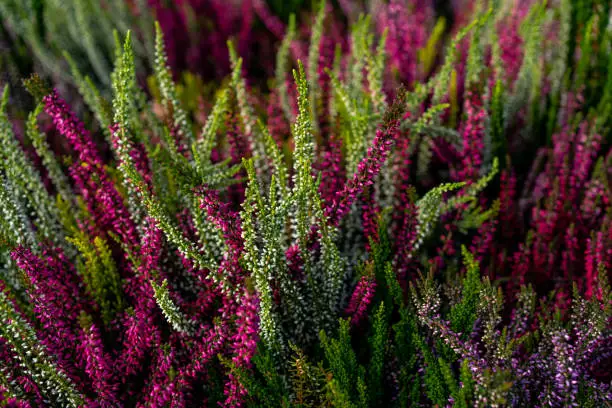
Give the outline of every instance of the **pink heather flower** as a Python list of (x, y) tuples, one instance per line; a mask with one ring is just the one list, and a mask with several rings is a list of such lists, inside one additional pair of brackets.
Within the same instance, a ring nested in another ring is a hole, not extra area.
[[(130, 157), (134, 166), (142, 178), (148, 190), (152, 191), (152, 174), (149, 168), (148, 158), (145, 149), (144, 145), (140, 143), (133, 147), (130, 142), (128, 148)], [(117, 133), (120, 129), (120, 125), (117, 123), (108, 127), (111, 135), (111, 142), (117, 152), (120, 148), (120, 142)], [(121, 164), (123, 160), (119, 159), (119, 163)]]
[(350, 21), (354, 16), (356, 8), (356, 4), (353, 3), (353, 1), (347, 0), (338, 0), (338, 3), (340, 7), (349, 20)]
[(531, 256), (529, 248), (526, 248), (524, 244), (520, 243), (517, 251), (513, 254), (510, 269), (511, 278), (509, 285), (508, 296), (513, 295), (521, 285), (525, 284), (526, 276), (531, 266), (530, 260)]
[(285, 256), (287, 264), (288, 269), (292, 277), (297, 280), (302, 280), (304, 277), (303, 268), (304, 262), (300, 252), (299, 245), (295, 244), (296, 245), (289, 246), (285, 252)]
[(500, 21), (497, 29), (499, 38), (498, 42), (501, 49), (501, 57), (504, 67), (504, 71), (510, 84), (513, 84), (517, 77), (523, 60), (523, 41), (519, 31), (519, 27), (521, 20), (518, 7), (514, 7), (512, 13), (507, 19), (507, 21)]
[(160, 271), (160, 259), (162, 252), (162, 235), (160, 230), (155, 226), (155, 222), (149, 218), (146, 224), (140, 251), (140, 264), (136, 271), (136, 276), (129, 281), (126, 290), (126, 295), (134, 296), (135, 302), (133, 313), (127, 313), (123, 323), (125, 327), (122, 352), (119, 359), (120, 369), (125, 379), (130, 375), (134, 375), (142, 369), (143, 361), (148, 352), (160, 343), (161, 333), (158, 325), (159, 313), (158, 307), (154, 298), (154, 291), (150, 284), (154, 271)]
[(133, 162), (136, 169), (143, 178), (144, 181), (150, 189), (152, 185), (152, 174), (149, 168), (149, 164), (144, 145), (138, 144), (132, 148), (129, 154)]
[(482, 264), (485, 259), (488, 255), (493, 255), (492, 251), (495, 249), (495, 235), (497, 228), (498, 221), (494, 219), (484, 222), (479, 228), (474, 238), (470, 247), (470, 251), (474, 254), (477, 261)]
[(202, 332), (201, 339), (195, 343), (189, 354), (189, 362), (185, 365), (179, 368), (176, 377), (172, 380), (168, 378), (168, 382), (162, 386), (167, 388), (173, 382), (176, 391), (173, 396), (173, 401), (184, 402), (185, 395), (189, 393), (192, 381), (202, 374), (207, 372), (206, 366), (217, 354), (221, 352), (228, 339), (229, 333), (229, 328), (225, 322), (216, 322), (213, 326), (208, 328)]
[(229, 205), (220, 201), (217, 191), (203, 188), (198, 192), (202, 198), (201, 204), (201, 208), (207, 212), (208, 219), (218, 227), (222, 232), (229, 252), (224, 257), (219, 267), (219, 272), (225, 276), (230, 278), (233, 285), (240, 285), (245, 277), (239, 261), (242, 254), (243, 248), (242, 230), (239, 215), (229, 209)]
[(4, 386), (0, 385), (0, 405), (7, 408), (31, 408), (32, 406), (29, 402), (19, 399), (12, 397), (4, 397), (8, 390), (5, 389)]
[(176, 356), (175, 348), (169, 347), (168, 351), (165, 346), (157, 348), (157, 354), (153, 369), (153, 373), (149, 386), (150, 392), (146, 393), (145, 398), (146, 405), (142, 405), (143, 408), (146, 406), (157, 407), (164, 407), (171, 401), (175, 390), (175, 383), (169, 380), (170, 369), (171, 369)]
[(127, 312), (126, 316), (123, 320), (124, 332), (122, 336), (122, 349), (121, 354), (118, 360), (119, 367), (118, 369), (122, 376), (122, 381), (127, 382), (130, 376), (138, 373), (143, 369), (143, 365), (145, 358), (160, 342), (161, 333), (157, 324), (158, 307), (155, 301), (153, 291), (149, 283), (146, 287), (142, 289), (143, 294), (136, 302), (133, 312)]
[(449, 222), (444, 224), (444, 228), (447, 232), (440, 236), (440, 240), (441, 244), (436, 249), (437, 255), (429, 262), (434, 265), (437, 271), (441, 271), (445, 265), (444, 259), (447, 257), (451, 257), (456, 254), (456, 250), (454, 246), (453, 234), (457, 229), (455, 225)]
[(404, 208), (397, 209), (393, 214), (394, 226), (394, 246), (396, 249), (396, 256), (393, 262), (397, 268), (400, 281), (403, 281), (408, 270), (408, 267), (411, 261), (411, 253), (417, 234), (417, 207), (408, 197), (406, 191), (400, 195), (406, 203)]
[(484, 150), (484, 128), (486, 115), (486, 111), (483, 107), (479, 97), (476, 93), (468, 92), (464, 102), (464, 108), (467, 118), (463, 125), (462, 135), (463, 147), (461, 154), (461, 167), (455, 171), (453, 177), (455, 181), (476, 180), (479, 176), (479, 170), (482, 163), (482, 153)]
[[(590, 299), (595, 293), (597, 289), (598, 282), (599, 264), (605, 265), (605, 259), (606, 255), (604, 249), (604, 237), (602, 232), (597, 232), (593, 238), (588, 238), (587, 241), (585, 255), (585, 296)], [(598, 292), (597, 297), (602, 296)]]
[[(229, 153), (230, 155), (232, 165), (236, 165), (241, 163), (243, 158), (247, 158), (252, 156), (252, 152), (250, 147), (249, 138), (241, 132), (237, 122), (234, 118), (230, 118), (226, 124), (227, 131), (226, 134), (226, 139), (230, 149)], [(229, 198), (232, 203), (239, 204), (244, 201), (245, 193), (245, 187), (244, 183), (239, 183), (228, 186)], [(245, 176), (244, 169), (234, 176), (235, 179), (239, 179)]]
[(83, 330), (79, 346), (85, 361), (85, 371), (89, 376), (91, 381), (99, 403), (101, 407), (112, 407), (117, 406), (119, 402), (117, 398), (118, 385), (114, 371), (114, 363), (105, 351), (98, 328), (93, 323), (90, 327)]
[(587, 186), (586, 189), (583, 200), (580, 206), (580, 212), (584, 220), (590, 228), (588, 229), (593, 229), (602, 224), (602, 216), (604, 213), (605, 209), (609, 207), (611, 203), (610, 198), (606, 190), (606, 188), (600, 180), (592, 179)]
[(376, 283), (374, 277), (362, 276), (354, 290), (348, 305), (344, 313), (351, 317), (351, 324), (356, 327), (363, 319), (366, 315), (369, 306), (373, 299), (375, 293)]
[[(267, 1), (263, 0), (250, 0), (252, 3), (252, 7), (256, 14), (263, 23), (268, 31), (270, 31), (278, 40), (282, 40), (286, 34), (286, 26), (279, 18), (272, 13), (268, 6)], [(298, 41), (294, 41), (290, 48), (292, 56), (295, 60), (299, 60), (306, 61), (304, 49), (303, 48)], [(243, 4), (248, 2), (247, 0)]]
[(564, 238), (565, 249), (562, 254), (561, 271), (563, 272), (565, 279), (570, 279), (574, 270), (576, 263), (578, 259), (579, 243), (575, 226), (572, 224), (566, 231)]
[(588, 129), (588, 125), (585, 120), (579, 127), (578, 133), (576, 136), (578, 140), (575, 145), (574, 162), (574, 170), (571, 175), (570, 180), (570, 186), (573, 191), (571, 197), (575, 199), (584, 187), (588, 179), (591, 168), (597, 156), (601, 142), (601, 137), (598, 133), (594, 133), (589, 138)]
[(375, 200), (374, 196), (371, 191), (367, 191), (362, 194), (363, 197), (362, 214), (363, 234), (366, 241), (366, 247), (369, 252), (370, 248), (370, 241), (375, 243), (379, 241), (378, 231), (378, 214), (380, 213), (380, 209)]
[(10, 253), (18, 267), (24, 271), (28, 278), (29, 284), (27, 291), (34, 306), (34, 313), (44, 329), (40, 334), (41, 341), (56, 358), (62, 367), (70, 374), (75, 375), (81, 360), (76, 358), (76, 347), (79, 330), (78, 325), (78, 317), (88, 303), (80, 293), (79, 284), (74, 278), (78, 276), (73, 268), (69, 267), (63, 255), (59, 250), (53, 257), (50, 253), (43, 254), (41, 259), (29, 249), (18, 247)]
[(319, 192), (326, 208), (327, 207), (332, 204), (336, 192), (341, 190), (344, 185), (346, 177), (344, 167), (342, 164), (342, 159), (341, 144), (333, 134), (328, 146), (323, 153), (321, 164), (318, 166), (321, 173), (321, 182), (319, 186)]
[(503, 170), (500, 177), (501, 181), (500, 194), (499, 198), (500, 202), (499, 218), (501, 225), (501, 232), (505, 239), (511, 238), (516, 232), (518, 224), (517, 215), (517, 206), (516, 202), (517, 198), (516, 185), (517, 181), (514, 172), (511, 171)]
[(383, 129), (377, 129), (372, 145), (368, 150), (366, 156), (359, 164), (356, 172), (351, 179), (349, 179), (342, 190), (337, 192), (336, 196), (331, 205), (325, 209), (326, 216), (329, 217), (329, 224), (337, 226), (342, 218), (349, 212), (352, 205), (359, 195), (367, 187), (374, 184), (374, 180), (379, 173), (381, 168), (387, 157), (396, 137), (399, 126), (399, 120), (393, 120)]
[[(230, 339), (231, 342), (230, 347), (234, 356), (232, 360), (237, 368), (245, 368), (250, 369), (252, 365), (251, 361), (257, 350), (259, 319), (258, 313), (259, 303), (257, 296), (246, 291), (240, 300), (242, 300), (236, 311), (236, 332)], [(234, 375), (230, 373), (228, 382), (226, 382), (224, 392), (227, 398), (222, 406), (229, 407), (238, 407), (243, 406), (243, 398), (247, 395), (247, 391), (244, 387)]]
[(388, 28), (387, 49), (391, 65), (399, 71), (401, 82), (410, 84), (418, 78), (417, 50), (423, 47), (427, 41), (428, 31), (427, 22), (431, 13), (429, 3), (418, 0), (412, 0), (408, 2), (397, 0), (391, 0), (389, 4), (385, 6), (378, 20), (378, 27), (380, 32)]
[[(276, 88), (271, 91), (269, 103), (267, 105), (267, 127), (270, 134), (278, 146), (282, 149), (284, 142), (291, 135), (291, 127), (290, 123), (285, 116), (285, 114), (281, 105), (279, 93), (279, 88)], [(293, 95), (294, 91), (293, 87), (289, 87), (289, 82), (287, 85), (287, 90), (290, 95), (288, 97), (290, 101), (294, 99)], [(293, 106), (292, 111), (295, 115), (295, 110)]]
[(121, 237), (130, 245), (137, 245), (138, 241), (135, 226), (129, 215), (121, 197), (104, 169), (102, 160), (90, 134), (83, 125), (71, 111), (65, 101), (59, 97), (55, 89), (51, 94), (44, 97), (45, 110), (51, 117), (59, 132), (65, 137), (78, 154), (79, 160), (72, 165), (70, 171), (75, 183), (95, 221), (96, 228), (104, 232), (111, 230)]

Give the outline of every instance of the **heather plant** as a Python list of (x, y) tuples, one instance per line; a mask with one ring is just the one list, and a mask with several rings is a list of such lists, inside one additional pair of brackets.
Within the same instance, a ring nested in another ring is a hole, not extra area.
[[(281, 36), (269, 93), (252, 85), (243, 59), (244, 41), (223, 41), (223, 57), (232, 73), (211, 92), (192, 74), (174, 75), (178, 37), (169, 36), (164, 21), (111, 35), (113, 57), (102, 81), (91, 80), (94, 69), (70, 59), (71, 77), (91, 115), (78, 115), (61, 92), (36, 75), (24, 82), (36, 105), (25, 121), (9, 117), (9, 86), (5, 87), (0, 106), (0, 258), (0, 406), (146, 407), (237, 406), (303, 407), (472, 406), (604, 406), (612, 400), (611, 353), (612, 298), (608, 282), (612, 259), (609, 96), (612, 90), (610, 6), (596, 2), (476, 2), (455, 15), (453, 27), (418, 1), (389, 1), (358, 17), (361, 2), (340, 2), (351, 28), (343, 32), (329, 2), (314, 3), (307, 43), (297, 15), (289, 15), (287, 29), (262, 0), (252, 3), (267, 27)], [(147, 53), (154, 72), (144, 86), (137, 33), (155, 32)], [(91, 27), (90, 42), (105, 34)]]
[(0, 3), (0, 18), (2, 29), (1, 40), (11, 52), (6, 52), (0, 62), (0, 66), (15, 77), (32, 70), (53, 78), (57, 82), (76, 84), (77, 77), (71, 74), (71, 70), (86, 73), (86, 77), (100, 88), (104, 94), (110, 87), (110, 74), (113, 66), (114, 32), (124, 35), (131, 26), (140, 34), (134, 43), (138, 58), (138, 62), (142, 67), (145, 62), (144, 57), (152, 52), (152, 17), (145, 1), (139, 0), (135, 2), (115, 1), (104, 2), (90, 1), (66, 1), (44, 0), (31, 2), (15, 0), (7, 0)]

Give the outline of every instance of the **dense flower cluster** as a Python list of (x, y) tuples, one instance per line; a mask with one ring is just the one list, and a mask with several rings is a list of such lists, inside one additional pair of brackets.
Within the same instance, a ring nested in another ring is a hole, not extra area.
[[(297, 2), (192, 0), (95, 2), (68, 0), (66, 16), (53, 17), (57, 2), (41, 1), (26, 5), (10, 0), (0, 4), (3, 31), (10, 33), (16, 59), (9, 69), (19, 71), (22, 43), (31, 47), (33, 64), (42, 73), (24, 81), (31, 98), (15, 104), (14, 80), (5, 89), (0, 104), (0, 407), (420, 407), (601, 407), (612, 402), (612, 291), (608, 283), (612, 266), (612, 16), (608, 1), (452, 1), (453, 14), (420, 0), (315, 2), (310, 11)], [(57, 54), (62, 50), (71, 70), (65, 72)], [(22, 104), (35, 104), (25, 121)]]

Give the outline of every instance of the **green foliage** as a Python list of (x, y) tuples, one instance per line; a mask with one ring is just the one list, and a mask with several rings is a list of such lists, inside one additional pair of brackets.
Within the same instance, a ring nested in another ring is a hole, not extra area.
[(456, 195), (448, 199), (440, 208), (441, 213), (445, 213), (459, 206), (467, 203), (474, 202), (479, 193), (484, 190), (497, 174), (499, 170), (499, 160), (495, 157), (493, 160), (492, 167), (488, 173), (475, 182), (467, 186), (464, 190), (462, 195)]
[(477, 317), (477, 313), (479, 302), (480, 292), (482, 288), (480, 277), (480, 271), (479, 266), (475, 260), (473, 255), (462, 245), (462, 254), (466, 268), (466, 275), (463, 281), (463, 288), (461, 294), (461, 301), (451, 308), (450, 317), (451, 327), (455, 332), (465, 334), (471, 332), (474, 323)]
[(424, 47), (418, 51), (418, 55), (422, 72), (426, 74), (430, 72), (434, 64), (437, 53), (437, 49), (441, 41), (446, 28), (446, 21), (443, 17), (439, 17)]
[(308, 69), (307, 74), (308, 87), (310, 91), (309, 95), (313, 129), (316, 131), (318, 127), (317, 114), (318, 101), (321, 99), (318, 81), (319, 63), (319, 54), (321, 43), (324, 22), (326, 14), (326, 0), (320, 0), (310, 39), (307, 64)]
[(52, 152), (46, 139), (46, 135), (38, 130), (37, 119), (43, 108), (43, 104), (38, 104), (34, 111), (29, 114), (26, 129), (26, 133), (47, 171), (48, 175), (57, 191), (64, 201), (70, 201), (72, 196), (70, 186), (66, 176), (56, 158)]
[[(249, 178), (241, 213), (244, 247), (243, 261), (246, 269), (254, 279), (254, 285), (259, 296), (260, 304), (259, 315), (261, 336), (266, 347), (274, 357), (277, 364), (281, 361), (281, 355), (287, 352), (284, 337), (281, 331), (279, 318), (275, 311), (272, 296), (271, 282), (275, 268), (279, 263), (278, 251), (273, 251), (279, 244), (279, 225), (278, 220), (282, 220), (282, 216), (286, 209), (281, 206), (278, 210), (274, 207), (265, 205), (256, 176), (252, 160), (244, 160), (243, 163)], [(267, 225), (270, 229), (262, 231), (258, 230), (258, 224), (255, 214), (259, 217), (266, 215), (264, 211), (269, 210), (274, 211), (274, 216)], [(286, 286), (290, 281), (284, 277), (287, 272), (280, 266), (279, 273), (281, 277), (281, 287), (286, 287), (287, 292), (293, 292), (292, 285)], [(275, 235), (266, 235), (272, 231), (276, 232), (276, 240), (261, 240), (260, 234), (265, 234), (264, 238), (273, 238)], [(288, 308), (293, 304), (291, 297), (288, 301)], [(274, 194), (270, 196), (270, 200), (275, 200)], [(267, 245), (263, 246), (259, 243), (263, 241)]]
[(192, 323), (181, 313), (179, 309), (170, 298), (170, 294), (168, 288), (168, 283), (165, 278), (160, 285), (151, 280), (151, 284), (154, 290), (155, 299), (167, 320), (173, 328), (175, 330), (182, 333), (191, 333), (193, 330)]
[(81, 275), (88, 291), (91, 295), (99, 308), (102, 319), (105, 324), (109, 324), (123, 308), (123, 299), (121, 287), (121, 280), (119, 275), (109, 247), (107, 243), (103, 238), (95, 237), (92, 242), (91, 238), (84, 232), (75, 227), (73, 231), (75, 235), (67, 239), (80, 251), (81, 260), (77, 265), (77, 270)]
[[(129, 11), (127, 2), (119, 1), (112, 1), (104, 3), (92, 0), (49, 0), (31, 1), (7, 0), (0, 3), (0, 12), (5, 28), (9, 30), (14, 41), (18, 44), (26, 44), (33, 58), (45, 74), (81, 87), (83, 83), (79, 77), (71, 75), (70, 70), (63, 62), (62, 54), (70, 56), (70, 64), (73, 72), (77, 71), (91, 73), (91, 83), (102, 87), (102, 94), (108, 95), (110, 73), (113, 51), (113, 31), (116, 30), (122, 34), (126, 33), (129, 27), (135, 25), (136, 21), (140, 24), (140, 35), (136, 42), (136, 47), (139, 66), (143, 63), (145, 52), (151, 49), (150, 45), (151, 17), (147, 7), (140, 1), (135, 2), (138, 19)], [(17, 61), (3, 61), (3, 69), (9, 63), (17, 63)]]
[(23, 372), (32, 378), (46, 398), (59, 406), (74, 407), (80, 407), (84, 402), (84, 398), (77, 390), (75, 386), (65, 373), (59, 370), (53, 359), (49, 356), (37, 337), (34, 330), (22, 316), (16, 311), (12, 302), (3, 291), (0, 291), (0, 319), (3, 323), (0, 327), (0, 335), (10, 346), (15, 355), (15, 364), (20, 367)]
[(424, 370), (423, 381), (427, 397), (435, 404), (442, 406), (446, 404), (448, 392), (445, 385), (446, 384), (440, 365), (445, 363), (437, 361), (432, 352), (428, 346), (418, 334), (414, 334), (414, 341), (418, 346), (422, 354), (424, 361)]
[(370, 405), (378, 405), (382, 399), (384, 394), (383, 389), (383, 366), (384, 366), (387, 341), (388, 337), (388, 326), (384, 303), (381, 303), (374, 317), (373, 328), (373, 334), (371, 338), (371, 357), (367, 375), (368, 393)]
[(412, 253), (417, 251), (423, 242), (423, 240), (427, 238), (431, 231), (434, 223), (438, 218), (441, 213), (443, 194), (460, 188), (466, 184), (464, 183), (445, 183), (430, 190), (420, 199), (416, 203), (418, 211), (417, 214), (418, 225), (417, 234), (413, 243)]
[(289, 64), (288, 62), (292, 44), (296, 36), (296, 19), (294, 14), (291, 14), (289, 18), (289, 22), (285, 36), (282, 41), (277, 54), (276, 61), (276, 70), (275, 74), (276, 84), (280, 101), (285, 117), (289, 122), (294, 120), (293, 110), (290, 103), (288, 95), (287, 78), (289, 71)]
[(499, 159), (501, 169), (506, 168), (507, 162), (507, 143), (505, 131), (503, 111), (504, 101), (504, 88), (501, 80), (498, 80), (495, 85), (492, 98), (490, 119), (489, 126), (489, 131), (491, 147), (491, 156)]
[[(160, 25), (156, 21), (155, 30), (156, 35), (155, 46), (155, 59), (154, 68), (156, 78), (162, 98), (161, 102), (163, 106), (170, 106), (172, 109), (173, 125), (178, 132), (177, 136), (186, 138), (190, 143), (194, 138), (191, 126), (188, 120), (187, 114), (183, 109), (177, 97), (177, 93), (175, 85), (172, 79), (171, 72), (167, 62), (163, 39), (163, 34)], [(176, 149), (175, 145), (169, 147), (172, 151)]]
[(525, 42), (523, 60), (515, 83), (513, 96), (506, 101), (504, 115), (506, 128), (513, 124), (512, 119), (516, 118), (516, 114), (534, 98), (534, 91), (538, 89), (539, 85), (539, 57), (538, 53), (540, 49), (542, 41), (542, 30), (541, 26), (545, 11), (545, 2), (540, 3), (535, 3), (529, 11), (529, 16), (523, 24), (524, 32), (522, 35)]
[(447, 91), (453, 67), (457, 59), (457, 46), (462, 39), (475, 27), (480, 26), (491, 16), (491, 10), (483, 16), (475, 20), (471, 23), (460, 30), (455, 36), (446, 48), (446, 52), (447, 56), (439, 72), (426, 84), (425, 88), (426, 90), (433, 89), (433, 95), (431, 103), (432, 106), (438, 105)]
[(326, 406), (327, 397), (325, 391), (327, 374), (321, 366), (316, 367), (311, 364), (305, 354), (298, 348), (294, 346), (292, 348), (295, 356), (292, 362), (291, 375), (290, 379), (291, 387), (295, 394), (294, 398), (292, 402), (292, 406), (301, 407), (305, 408)]
[(344, 406), (360, 406), (358, 401), (360, 395), (359, 384), (365, 384), (365, 369), (358, 363), (357, 358), (351, 346), (351, 339), (348, 320), (340, 320), (337, 338), (330, 338), (322, 331), (320, 335), (321, 343), (325, 356), (325, 360), (329, 370), (332, 373), (334, 381), (332, 388), (338, 396), (342, 396), (341, 399), (346, 399)]
[[(39, 239), (44, 240), (50, 240), (58, 245), (63, 245), (63, 234), (59, 228), (57, 211), (38, 174), (31, 162), (27, 159), (14, 135), (4, 108), (0, 113), (0, 155), (1, 161), (0, 168), (3, 172), (7, 182), (11, 183), (16, 198), (26, 205), (28, 213), (33, 215), (34, 221)], [(9, 89), (5, 86), (3, 100), (7, 99)]]

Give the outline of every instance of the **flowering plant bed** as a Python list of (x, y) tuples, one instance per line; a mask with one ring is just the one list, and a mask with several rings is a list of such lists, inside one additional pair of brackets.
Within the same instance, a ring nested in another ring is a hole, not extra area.
[[(41, 72), (23, 81), (31, 99), (12, 98), (6, 85), (0, 105), (0, 407), (171, 407), (218, 406), (312, 407), (503, 406), (602, 407), (612, 402), (612, 296), (608, 282), (612, 261), (612, 30), (609, 3), (593, 1), (482, 1), (456, 5), (452, 24), (424, 1), (367, 2), (359, 15), (361, 2), (316, 3), (314, 10), (281, 17), (264, 1), (229, 2), (223, 15), (220, 2), (186, 2), (186, 9), (165, 10), (163, 4), (69, 2), (76, 17), (95, 10), (100, 20), (71, 41), (63, 57), (40, 49), (42, 38), (61, 47), (61, 26), (51, 24), (54, 2), (41, 2), (41, 20), (49, 33), (39, 39), (36, 26), (15, 25), (15, 16), (36, 11), (8, 0), (1, 8), (14, 39), (32, 47), (32, 62)], [(271, 49), (254, 51), (245, 67), (242, 53), (250, 53), (251, 35), (262, 36)], [(95, 45), (116, 24), (113, 55)], [(227, 19), (239, 19), (242, 12), (246, 19), (234, 39)], [(189, 27), (215, 33), (200, 43)], [(195, 60), (181, 60), (181, 43)], [(274, 64), (260, 60), (274, 50)], [(126, 13), (113, 22), (112, 8)], [(205, 14), (214, 22), (202, 27)]]

